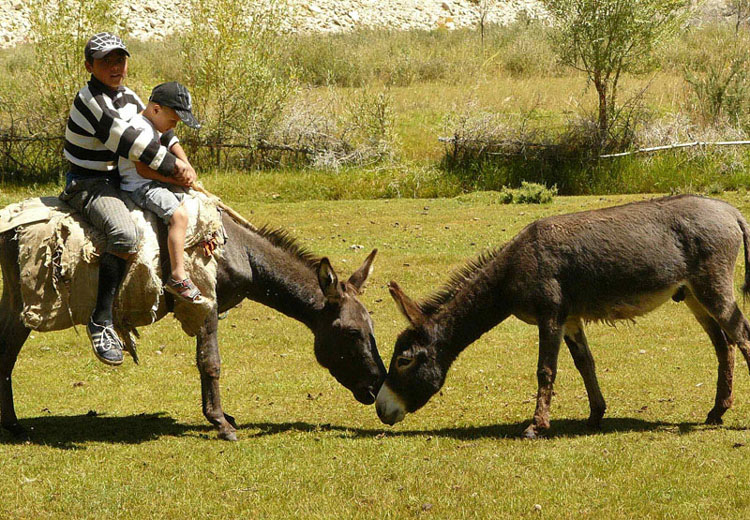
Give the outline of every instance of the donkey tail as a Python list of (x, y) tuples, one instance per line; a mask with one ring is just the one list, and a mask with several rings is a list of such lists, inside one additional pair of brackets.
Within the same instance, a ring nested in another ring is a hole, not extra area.
[(750, 297), (750, 248), (749, 250), (750, 242), (750, 228), (747, 222), (741, 214), (737, 220), (743, 235), (745, 266), (745, 281), (742, 287), (743, 299), (746, 300)]

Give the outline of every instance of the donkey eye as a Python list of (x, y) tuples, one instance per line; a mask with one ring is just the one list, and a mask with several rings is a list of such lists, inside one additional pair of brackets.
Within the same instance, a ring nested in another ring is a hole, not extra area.
[(400, 368), (404, 368), (412, 364), (414, 360), (413, 358), (404, 356), (399, 356), (397, 359), (397, 367)]

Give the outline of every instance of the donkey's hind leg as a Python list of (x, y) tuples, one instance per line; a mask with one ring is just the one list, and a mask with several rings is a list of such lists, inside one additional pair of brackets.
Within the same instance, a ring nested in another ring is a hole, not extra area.
[(732, 298), (732, 305), (735, 310), (726, 311), (722, 305), (714, 306), (713, 310), (717, 316), (723, 316), (723, 325), (711, 315), (709, 311), (691, 291), (687, 291), (685, 301), (689, 308), (708, 335), (715, 349), (718, 362), (717, 385), (716, 391), (715, 404), (708, 414), (706, 420), (706, 424), (721, 424), (723, 415), (733, 404), (733, 377), (735, 362), (735, 352), (732, 343), (736, 343), (747, 349), (747, 322)]
[(733, 278), (731, 273), (722, 280), (702, 280), (692, 282), (691, 290), (696, 299), (717, 322), (725, 334), (729, 343), (737, 345), (744, 357), (748, 367), (750, 370), (750, 324), (741, 311), (734, 297)]
[(564, 328), (564, 340), (573, 358), (575, 365), (583, 379), (587, 393), (590, 407), (590, 415), (588, 421), (589, 426), (593, 428), (599, 428), (601, 421), (606, 409), (606, 404), (600, 389), (595, 370), (595, 363), (587, 342), (582, 323), (578, 318), (567, 321)]

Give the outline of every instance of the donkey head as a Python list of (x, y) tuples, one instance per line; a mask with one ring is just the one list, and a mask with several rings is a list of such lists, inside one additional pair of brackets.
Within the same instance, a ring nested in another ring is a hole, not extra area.
[(382, 422), (392, 425), (402, 420), (406, 413), (414, 412), (426, 404), (433, 395), (440, 390), (444, 382), (446, 371), (438, 358), (436, 346), (439, 340), (432, 324), (416, 303), (405, 294), (395, 282), (390, 282), (389, 290), (399, 309), (412, 326), (403, 331), (397, 339), (387, 377), (378, 394), (376, 405), (378, 415)]
[(364, 404), (373, 404), (375, 397), (386, 376), (385, 367), (379, 355), (374, 337), (373, 324), (368, 312), (358, 298), (360, 292), (372, 270), (372, 263), (377, 252), (376, 248), (370, 254), (359, 269), (353, 273), (346, 282), (340, 282), (328, 259), (324, 257), (320, 262), (317, 275), (320, 287), (325, 297), (325, 306), (313, 330), (315, 337), (314, 347), (317, 361), (330, 372), (337, 381), (350, 390), (358, 401)]

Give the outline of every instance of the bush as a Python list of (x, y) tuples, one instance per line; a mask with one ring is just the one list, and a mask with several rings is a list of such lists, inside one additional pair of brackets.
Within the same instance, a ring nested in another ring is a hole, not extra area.
[[(196, 115), (203, 125), (200, 131), (200, 141), (215, 146), (236, 143), (253, 147), (269, 136), (278, 117), (295, 87), (293, 82), (278, 75), (275, 65), (281, 46), (279, 28), (286, 5), (283, 0), (269, 0), (251, 3), (228, 0), (190, 0), (188, 7), (191, 24), (180, 39), (184, 62), (185, 80), (193, 96)], [(188, 143), (197, 139), (196, 133), (188, 132)], [(218, 162), (221, 156), (216, 147), (213, 158)]]
[(598, 129), (593, 117), (571, 117), (561, 126), (557, 124), (546, 114), (532, 107), (515, 114), (493, 113), (470, 105), (466, 111), (446, 117), (446, 133), (451, 135), (443, 162), (446, 171), (459, 178), (466, 190), (499, 190), (505, 187), (520, 187), (524, 181), (557, 186), (565, 194), (585, 192), (592, 183), (597, 172), (592, 166), (597, 158)]
[(31, 53), (24, 47), (18, 55), (29, 60), (30, 64), (11, 60), (5, 65), (11, 73), (0, 81), (0, 130), (6, 139), (3, 143), (1, 168), (5, 180), (22, 181), (27, 180), (44, 181), (57, 178), (67, 165), (62, 156), (63, 136), (70, 107), (76, 93), (87, 82), (89, 75), (84, 66), (84, 45), (92, 34), (106, 30), (123, 34), (116, 21), (113, 3), (102, 0), (62, 0), (52, 3), (42, 0), (30, 0), (30, 25)]
[(557, 194), (557, 189), (554, 185), (551, 189), (541, 184), (531, 183), (523, 181), (519, 189), (513, 189), (504, 187), (500, 194), (500, 200), (505, 204), (545, 204), (551, 202)]
[(736, 32), (727, 27), (721, 27), (710, 36), (715, 40), (708, 45), (702, 45), (693, 49), (683, 66), (684, 78), (692, 89), (697, 111), (704, 124), (715, 124), (724, 119), (737, 126), (747, 125), (748, 105), (750, 101), (750, 40), (745, 31)]

